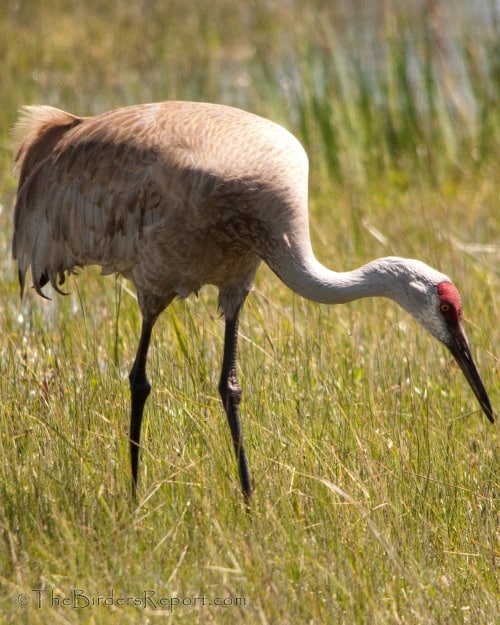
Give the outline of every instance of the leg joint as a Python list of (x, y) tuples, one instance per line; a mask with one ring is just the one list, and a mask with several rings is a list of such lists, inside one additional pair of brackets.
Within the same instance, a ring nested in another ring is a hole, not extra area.
[(229, 402), (231, 405), (238, 406), (241, 401), (242, 392), (241, 388), (238, 383), (234, 380), (228, 379), (230, 380), (221, 380), (218, 387), (219, 393), (222, 399), (224, 406), (227, 407)]

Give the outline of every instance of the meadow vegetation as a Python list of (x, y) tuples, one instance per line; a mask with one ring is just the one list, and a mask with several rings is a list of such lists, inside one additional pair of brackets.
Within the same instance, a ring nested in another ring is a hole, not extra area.
[(498, 623), (500, 545), (498, 424), (490, 426), (450, 355), (392, 303), (374, 299), (337, 307), (317, 306), (291, 293), (265, 266), (260, 271), (241, 320), (242, 420), (256, 488), (251, 517), (243, 509), (227, 425), (217, 393), (223, 330), (213, 287), (168, 309), (157, 324), (148, 367), (153, 390), (146, 408), (138, 505), (131, 504), (128, 462), (128, 373), (136, 348), (140, 321), (134, 293), (123, 278), (103, 278), (91, 267), (68, 281), (69, 295), (44, 302), (29, 290), (21, 305), (10, 250), (12, 208), (16, 185), (8, 133), (22, 104), (47, 103), (81, 114), (93, 114), (125, 104), (168, 99), (195, 99), (236, 105), (277, 120), (298, 136), (309, 153), (311, 230), (317, 257), (333, 269), (353, 268), (375, 257), (393, 254), (420, 258), (451, 276), (463, 294), (466, 330), (497, 414), (499, 409), (500, 279), (500, 16), (493, 2), (391, 0), (387, 2), (224, 0), (169, 1), (81, 0), (4, 0), (0, 12), (0, 369), (0, 623), (204, 623), (392, 625)]

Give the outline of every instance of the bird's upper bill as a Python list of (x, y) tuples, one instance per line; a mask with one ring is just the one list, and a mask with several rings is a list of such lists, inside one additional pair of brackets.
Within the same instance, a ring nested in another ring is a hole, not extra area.
[(486, 415), (490, 422), (494, 424), (494, 415), (492, 405), (478, 370), (472, 356), (471, 350), (461, 323), (462, 317), (462, 307), (459, 293), (454, 285), (446, 281), (438, 285), (438, 292), (440, 311), (445, 321), (449, 331), (449, 337), (446, 344), (457, 362)]

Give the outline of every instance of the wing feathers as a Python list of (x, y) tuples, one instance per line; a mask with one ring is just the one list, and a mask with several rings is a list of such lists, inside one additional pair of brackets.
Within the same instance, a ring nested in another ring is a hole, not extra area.
[(79, 118), (50, 107), (25, 107), (13, 133), (17, 146), (17, 160), (21, 169), (14, 221), (13, 256), (18, 261), (20, 282), (22, 292), (27, 269), (31, 266), (34, 287), (41, 295), (41, 288), (48, 281), (59, 291), (58, 284), (63, 284), (65, 272), (72, 272), (74, 267), (89, 264), (102, 265), (104, 273), (125, 272), (137, 261), (137, 240), (145, 224), (154, 217), (159, 195), (152, 172), (158, 156), (150, 150), (131, 149), (107, 137), (103, 127), (103, 138), (99, 142), (95, 128), (90, 132), (91, 140), (87, 142), (86, 123), (92, 118)]
[(12, 139), (14, 143), (15, 159), (20, 170), (19, 184), (21, 185), (29, 175), (34, 166), (43, 161), (51, 152), (63, 134), (82, 121), (82, 119), (54, 107), (39, 105), (41, 106), (26, 106), (21, 109), (19, 118), (12, 131)]

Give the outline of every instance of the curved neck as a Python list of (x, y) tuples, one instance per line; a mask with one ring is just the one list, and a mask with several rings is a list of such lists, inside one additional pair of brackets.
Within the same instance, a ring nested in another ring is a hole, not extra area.
[(402, 307), (406, 308), (408, 294), (406, 286), (424, 264), (418, 261), (394, 257), (385, 257), (377, 259), (351, 271), (341, 272), (335, 272), (328, 269), (317, 260), (311, 251), (307, 256), (300, 255), (288, 258), (286, 263), (276, 262), (270, 263), (271, 268), (293, 291), (306, 298), (319, 303), (330, 304), (340, 304), (363, 298), (380, 296), (392, 299), (399, 303)]
[(279, 276), (293, 291), (306, 298), (319, 303), (330, 304), (343, 304), (361, 298), (388, 295), (392, 289), (383, 289), (384, 285), (379, 276), (373, 281), (373, 272), (369, 270), (371, 263), (351, 271), (341, 272), (335, 272), (328, 269), (313, 257), (306, 265), (295, 264), (291, 271), (284, 272), (280, 270)]

